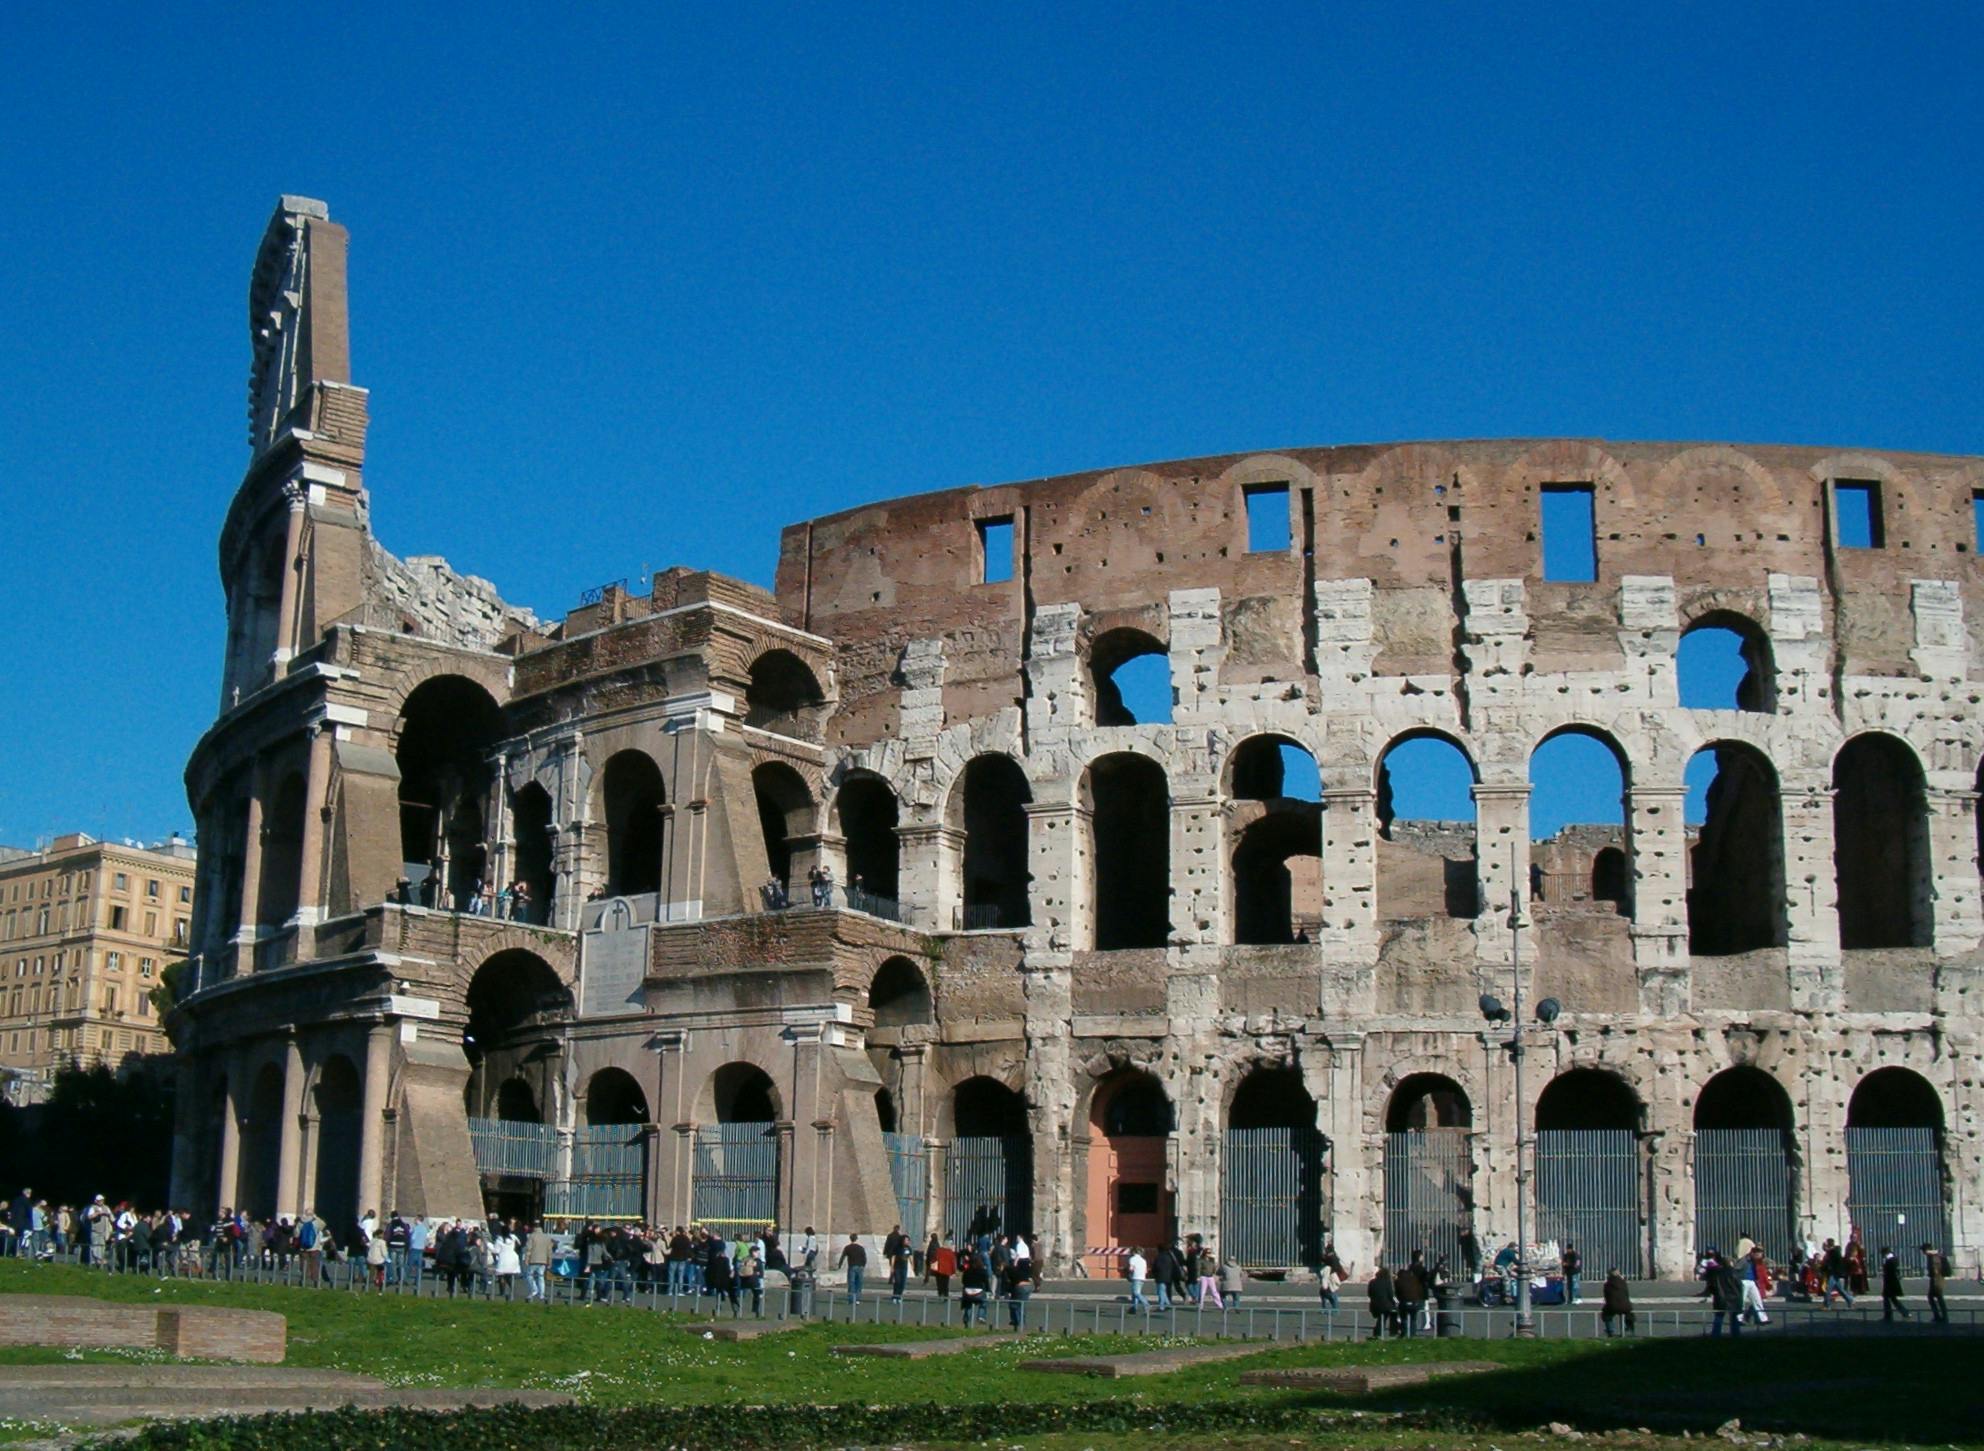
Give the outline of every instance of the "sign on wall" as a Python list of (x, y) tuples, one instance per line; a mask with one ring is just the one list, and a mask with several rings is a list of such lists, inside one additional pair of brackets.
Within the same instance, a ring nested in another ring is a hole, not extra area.
[(581, 1017), (608, 1016), (635, 1010), (641, 1006), (641, 990), (649, 959), (649, 924), (639, 921), (631, 903), (617, 897), (603, 904), (594, 927), (583, 933)]

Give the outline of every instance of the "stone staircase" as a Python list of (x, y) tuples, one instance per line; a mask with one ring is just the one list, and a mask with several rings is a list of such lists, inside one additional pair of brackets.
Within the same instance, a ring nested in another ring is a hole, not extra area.
[(514, 1403), (532, 1406), (568, 1404), (573, 1397), (557, 1392), (495, 1388), (397, 1388), (373, 1378), (345, 1372), (282, 1366), (69, 1363), (61, 1364), (0, 1366), (0, 1419), (44, 1421), (70, 1426), (103, 1426), (141, 1419), (184, 1419), (354, 1407), (446, 1410)]

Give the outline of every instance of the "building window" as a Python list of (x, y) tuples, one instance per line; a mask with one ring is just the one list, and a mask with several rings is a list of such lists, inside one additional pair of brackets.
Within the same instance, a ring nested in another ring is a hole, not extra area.
[(47, 935), (49, 931), (50, 913), (48, 907), (44, 906), (38, 910), (37, 927), (37, 935)]
[(146, 912), (144, 922), (144, 935), (155, 938), (158, 934), (158, 917), (156, 912)]
[(1593, 582), (1597, 579), (1594, 487), (1587, 483), (1557, 483), (1542, 485), (1540, 508), (1542, 539), (1543, 579), (1555, 582)]
[(118, 931), (125, 930), (126, 920), (126, 909), (122, 906), (112, 906), (111, 911), (111, 917), (110, 924), (111, 930)]
[(1013, 579), (1014, 524), (1011, 516), (978, 520), (976, 525), (980, 551), (980, 583), (1007, 583)]
[(187, 940), (189, 927), (188, 920), (184, 918), (178, 918), (174, 920), (173, 940), (174, 946), (184, 946)]
[(155, 959), (147, 957), (140, 960), (141, 977), (149, 979), (153, 975), (155, 968)]
[(178, 889), (178, 900), (180, 904), (187, 905), (191, 903), (192, 897), (192, 887), (182, 884)]
[(115, 873), (114, 880), (114, 884), (115, 890), (122, 892), (128, 890), (128, 877), (126, 873)]
[(1289, 486), (1284, 483), (1249, 485), (1242, 490), (1246, 519), (1248, 552), (1287, 552), (1291, 538), (1289, 500)]
[(122, 963), (121, 953), (111, 952), (105, 955), (106, 969), (113, 972), (121, 971)]
[(1885, 547), (1884, 524), (1880, 485), (1877, 481), (1834, 480), (1833, 497), (1835, 517), (1835, 542), (1839, 547), (1874, 549)]
[(160, 892), (160, 882), (156, 879), (148, 879), (146, 885), (146, 896), (151, 899), (158, 899)]
[(140, 994), (137, 1003), (138, 1017), (149, 1017), (151, 1004), (149, 994)]

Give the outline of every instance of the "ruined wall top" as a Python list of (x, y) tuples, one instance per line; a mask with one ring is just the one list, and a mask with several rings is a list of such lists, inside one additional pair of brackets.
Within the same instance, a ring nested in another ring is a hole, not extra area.
[(251, 279), (248, 321), (253, 349), (248, 401), (249, 443), (258, 455), (276, 440), (315, 384), (345, 384), (350, 382), (347, 282), (348, 233), (330, 220), (325, 202), (287, 195), (280, 199), (261, 241)]

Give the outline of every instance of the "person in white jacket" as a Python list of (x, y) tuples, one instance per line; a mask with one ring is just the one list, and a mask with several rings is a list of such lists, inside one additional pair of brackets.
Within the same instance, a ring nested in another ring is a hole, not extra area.
[(507, 1226), (499, 1223), (494, 1234), (491, 1246), (494, 1276), (504, 1299), (513, 1301), (516, 1281), (522, 1270), (517, 1240)]
[(1129, 1305), (1131, 1311), (1148, 1311), (1149, 1306), (1144, 1293), (1148, 1272), (1148, 1264), (1141, 1250), (1133, 1248), (1126, 1262), (1126, 1272), (1130, 1288)]

